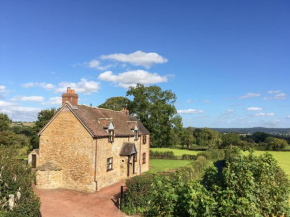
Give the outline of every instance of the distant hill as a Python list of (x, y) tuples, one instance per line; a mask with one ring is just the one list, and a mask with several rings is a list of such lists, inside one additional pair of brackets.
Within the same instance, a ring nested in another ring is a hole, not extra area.
[(259, 127), (256, 127), (252, 128), (210, 128), (210, 129), (223, 133), (228, 133), (233, 132), (231, 133), (248, 134), (252, 134), (256, 132), (262, 132), (274, 135), (290, 135), (290, 128), (269, 128)]

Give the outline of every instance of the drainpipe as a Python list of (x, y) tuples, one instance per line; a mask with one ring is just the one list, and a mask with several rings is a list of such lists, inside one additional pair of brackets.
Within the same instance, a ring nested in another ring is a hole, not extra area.
[(138, 175), (141, 175), (142, 170), (141, 165), (142, 167), (141, 160), (141, 156), (142, 152), (141, 154), (141, 149), (142, 145), (141, 142), (142, 138), (141, 140), (142, 134), (140, 137), (140, 145), (139, 158), (139, 166), (140, 174)]
[(97, 176), (97, 137), (95, 140), (95, 166), (94, 179), (96, 186), (96, 191), (98, 191), (98, 187)]

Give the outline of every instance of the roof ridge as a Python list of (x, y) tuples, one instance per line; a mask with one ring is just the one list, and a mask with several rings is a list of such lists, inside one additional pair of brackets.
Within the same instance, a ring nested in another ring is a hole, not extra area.
[(115, 112), (122, 112), (122, 110), (120, 111), (118, 111), (110, 109), (97, 107), (94, 107), (86, 105), (82, 104), (84, 105), (80, 105), (80, 106), (84, 106), (90, 108), (96, 109), (107, 110)]

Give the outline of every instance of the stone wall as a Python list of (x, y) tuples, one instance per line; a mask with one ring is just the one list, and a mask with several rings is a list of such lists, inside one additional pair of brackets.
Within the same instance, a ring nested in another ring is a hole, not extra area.
[(51, 177), (58, 176), (52, 173), (48, 175), (45, 171), (38, 175), (37, 185), (40, 187), (52, 188), (56, 186), (64, 188), (84, 191), (88, 192), (92, 192), (96, 190), (96, 185), (94, 181), (95, 167), (95, 144), (93, 138), (68, 108), (64, 108), (59, 114), (42, 133), (40, 137), (39, 160), (40, 165), (48, 161), (54, 161), (62, 168), (61, 183), (55, 183), (60, 181), (58, 178), (52, 179), (50, 184), (44, 184), (45, 176)]
[[(98, 191), (102, 188), (115, 183), (121, 180), (125, 180), (127, 178), (127, 171), (128, 157), (119, 155), (123, 144), (125, 142), (135, 143), (135, 146), (137, 150), (137, 162), (135, 162), (135, 174), (133, 174), (133, 157), (131, 157), (130, 162), (130, 177), (138, 175), (143, 172), (148, 171), (149, 167), (149, 135), (147, 135), (147, 139), (146, 144), (143, 144), (142, 135), (136, 142), (133, 137), (125, 138), (115, 137), (114, 142), (108, 144), (108, 138), (97, 139), (97, 174), (96, 172), (97, 185)], [(107, 171), (107, 159), (113, 156), (113, 170)], [(142, 164), (142, 153), (146, 152), (146, 164)]]
[(37, 178), (37, 187), (43, 189), (54, 189), (63, 187), (62, 180), (62, 170), (58, 171), (37, 171), (36, 180)]

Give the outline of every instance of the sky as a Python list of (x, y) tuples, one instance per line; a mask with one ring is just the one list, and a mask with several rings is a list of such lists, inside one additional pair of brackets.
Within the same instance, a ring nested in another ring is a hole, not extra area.
[(113, 1), (109, 0), (103, 1), (63, 1), (0, 0), (0, 112), (5, 113), (14, 121), (35, 121), (40, 110), (53, 107), (57, 108), (61, 106), (61, 94), (65, 92), (67, 87), (72, 87), (79, 95), (79, 104), (98, 106), (110, 97), (125, 96), (129, 86), (133, 86), (137, 83), (160, 86), (164, 90), (170, 90), (177, 95), (175, 106), (178, 112), (182, 117), (184, 126), (203, 127), (290, 127), (290, 104), (289, 100), (290, 88), (290, 1), (246, 0), (209, 0), (191, 1), (155, 0), (143, 1), (135, 0)]

